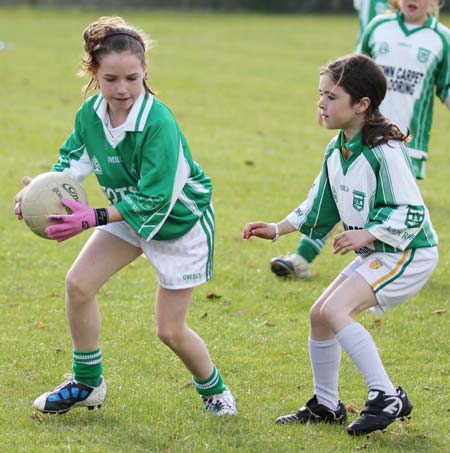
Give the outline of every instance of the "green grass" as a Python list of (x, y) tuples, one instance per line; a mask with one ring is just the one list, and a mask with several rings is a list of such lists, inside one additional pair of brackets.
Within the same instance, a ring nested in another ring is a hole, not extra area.
[[(309, 306), (351, 257), (333, 257), (329, 243), (315, 264), (312, 278), (306, 282), (279, 281), (269, 273), (269, 258), (293, 249), (300, 237), (294, 233), (275, 244), (256, 240), (245, 242), (240, 238), (244, 223), (253, 220), (278, 220), (301, 202), (320, 166), (325, 145), (334, 133), (319, 128), (314, 121), (319, 66), (351, 50), (357, 33), (357, 17), (181, 14), (154, 12), (120, 12), (126, 19), (148, 31), (160, 44), (150, 55), (150, 81), (160, 98), (172, 108), (187, 136), (194, 156), (213, 179), (217, 227), (214, 279), (195, 291), (188, 323), (203, 336), (218, 367), (238, 399), (240, 414), (235, 419), (218, 419), (203, 412), (185, 368), (156, 338), (153, 303), (156, 281), (152, 268), (141, 259), (110, 280), (99, 295), (103, 320), (102, 345), (109, 396), (101, 411), (75, 410), (63, 416), (36, 416), (30, 406), (36, 396), (61, 381), (63, 373), (70, 370), (71, 344), (65, 318), (63, 281), (67, 270), (85, 240), (87, 233), (63, 244), (38, 239), (12, 216), (12, 200), (23, 174), (35, 175), (46, 170), (55, 161), (58, 147), (71, 131), (75, 112), (82, 101), (80, 80), (75, 77), (81, 52), (81, 31), (94, 18), (119, 11), (90, 12), (17, 9), (2, 9), (0, 13), (0, 39), (12, 42), (12, 48), (0, 52), (1, 97), (0, 124), (1, 175), (0, 336), (0, 443), (2, 451), (141, 452), (289, 452), (306, 451), (449, 452), (449, 256), (448, 112), (438, 102), (433, 128), (428, 175), (421, 188), (440, 238), (440, 263), (425, 290), (375, 323), (371, 313), (358, 318), (373, 335), (392, 380), (406, 389), (415, 406), (411, 422), (394, 424), (385, 434), (353, 439), (339, 426), (275, 426), (274, 417), (302, 406), (313, 390), (307, 347)], [(354, 366), (343, 356), (339, 397), (357, 411), (364, 405), (365, 384)], [(92, 205), (104, 206), (104, 199), (92, 178), (86, 185)]]

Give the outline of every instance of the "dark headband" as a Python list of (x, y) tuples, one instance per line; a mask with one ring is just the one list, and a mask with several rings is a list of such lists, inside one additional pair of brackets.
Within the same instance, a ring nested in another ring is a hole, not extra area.
[(145, 46), (143, 42), (140, 38), (138, 38), (132, 34), (128, 32), (123, 31), (119, 31), (117, 32), (112, 32), (107, 34), (104, 39), (114, 36), (118, 36), (122, 35), (124, 36), (128, 36), (134, 39), (138, 42), (140, 43), (144, 50), (145, 52)]

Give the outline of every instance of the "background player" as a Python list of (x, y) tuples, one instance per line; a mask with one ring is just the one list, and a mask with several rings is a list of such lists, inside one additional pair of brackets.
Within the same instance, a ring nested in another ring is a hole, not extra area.
[(428, 147), (432, 123), (434, 98), (435, 94), (450, 110), (450, 30), (437, 20), (438, 6), (434, 0), (401, 0), (393, 5), (397, 12), (376, 18), (367, 29), (362, 39), (362, 52), (372, 57), (382, 69), (388, 81), (388, 90), (386, 98), (380, 107), (381, 112), (395, 122), (404, 133), (409, 129), (411, 137), (408, 147), (414, 166), (416, 177), (420, 179), (424, 178), (428, 156)]
[(358, 36), (355, 48), (355, 52), (360, 52), (361, 48), (361, 40), (364, 32), (367, 26), (372, 19), (378, 15), (387, 12), (389, 9), (389, 0), (354, 0), (353, 4), (356, 11), (358, 12), (359, 26)]

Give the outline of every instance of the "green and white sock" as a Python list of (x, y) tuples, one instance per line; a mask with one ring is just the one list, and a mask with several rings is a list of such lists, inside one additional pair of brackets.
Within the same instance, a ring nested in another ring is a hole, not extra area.
[(303, 236), (296, 250), (296, 254), (302, 256), (308, 263), (312, 263), (315, 258), (319, 255), (323, 248), (325, 244), (324, 240), (317, 239), (313, 239), (307, 236)]
[(199, 380), (193, 376), (193, 383), (196, 390), (200, 395), (205, 396), (222, 393), (224, 391), (228, 389), (224, 384), (223, 379), (221, 375), (215, 366), (213, 368), (213, 372), (210, 377), (205, 380)]
[(101, 382), (101, 378), (103, 370), (101, 348), (95, 349), (97, 350), (86, 352), (81, 352), (73, 350), (73, 360), (72, 369), (75, 380), (93, 387), (99, 386)]

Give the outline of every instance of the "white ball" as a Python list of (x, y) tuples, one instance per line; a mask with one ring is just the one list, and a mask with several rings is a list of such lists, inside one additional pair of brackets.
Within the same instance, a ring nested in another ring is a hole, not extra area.
[(63, 215), (72, 214), (71, 210), (62, 204), (61, 199), (66, 198), (88, 204), (87, 196), (81, 184), (76, 181), (72, 176), (64, 172), (49, 172), (38, 175), (25, 188), (22, 195), (21, 206), (21, 213), (26, 224), (32, 232), (43, 238), (49, 239), (45, 233), (45, 229), (48, 225), (59, 223), (58, 221), (49, 221), (46, 216), (53, 215)]

